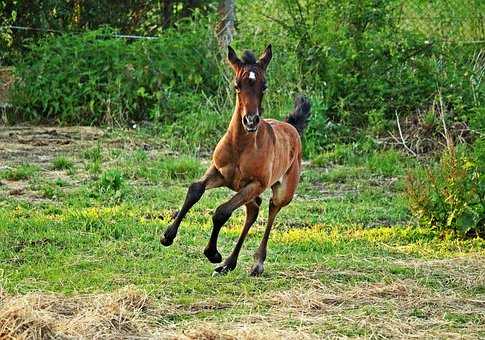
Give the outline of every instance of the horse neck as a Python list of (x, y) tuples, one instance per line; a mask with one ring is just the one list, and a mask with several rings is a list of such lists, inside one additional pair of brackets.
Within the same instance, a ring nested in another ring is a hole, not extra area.
[(257, 132), (255, 133), (248, 133), (242, 124), (242, 115), (243, 109), (241, 105), (240, 106), (239, 101), (237, 98), (236, 102), (236, 106), (233, 114), (228, 128), (228, 132), (231, 137), (231, 140), (234, 145), (241, 147), (248, 145), (254, 144), (256, 139)]

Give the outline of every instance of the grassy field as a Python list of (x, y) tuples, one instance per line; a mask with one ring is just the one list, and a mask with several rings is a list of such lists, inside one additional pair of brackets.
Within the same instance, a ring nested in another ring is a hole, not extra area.
[[(485, 338), (485, 243), (482, 239), (461, 240), (441, 238), (432, 230), (415, 226), (402, 195), (405, 170), (413, 161), (394, 151), (384, 151), (337, 165), (307, 161), (299, 190), (293, 202), (279, 214), (271, 237), (264, 275), (259, 278), (248, 277), (252, 256), (262, 236), (269, 194), (264, 195), (263, 209), (243, 248), (237, 268), (226, 276), (212, 276), (213, 266), (201, 254), (210, 234), (212, 211), (231, 194), (225, 188), (208, 192), (187, 217), (173, 246), (164, 249), (159, 243), (159, 236), (183, 200), (187, 185), (204, 171), (209, 159), (207, 150), (175, 152), (172, 144), (145, 130), (103, 130), (92, 128), (14, 127), (0, 131), (0, 314), (0, 337), (48, 336), (200, 338), (304, 338), (357, 336), (366, 338), (399, 337)], [(222, 230), (219, 244), (223, 256), (231, 252), (245, 217), (242, 210), (236, 213)]]

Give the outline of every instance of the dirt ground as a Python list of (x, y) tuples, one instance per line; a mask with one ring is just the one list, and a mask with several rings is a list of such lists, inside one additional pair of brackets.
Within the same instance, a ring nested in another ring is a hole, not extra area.
[[(105, 134), (102, 129), (91, 127), (50, 127), (14, 126), (12, 127), (0, 127), (0, 171), (6, 170), (13, 166), (20, 164), (28, 164), (44, 169), (48, 168), (53, 159), (59, 155), (74, 155), (91, 146)], [(42, 199), (34, 193), (28, 190), (28, 184), (26, 180), (12, 180), (4, 179), (0, 181), (0, 190), (14, 196), (22, 195), (30, 201), (36, 201)], [(53, 170), (46, 173), (46, 175), (55, 178), (61, 178), (66, 177), (63, 171), (57, 171)], [(79, 159), (79, 157), (73, 157), (73, 159)]]
[(71, 154), (76, 153), (94, 144), (104, 133), (101, 129), (93, 127), (43, 127), (21, 126), (8, 127), (0, 128), (0, 169), (5, 167), (6, 162), (13, 163), (26, 163), (33, 164), (44, 167), (55, 158), (58, 154)]

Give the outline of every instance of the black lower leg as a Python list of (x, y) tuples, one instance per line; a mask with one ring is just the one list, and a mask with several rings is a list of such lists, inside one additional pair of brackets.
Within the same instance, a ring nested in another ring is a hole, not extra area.
[(259, 212), (259, 207), (261, 203), (261, 199), (258, 197), (253, 201), (246, 205), (246, 219), (245, 224), (232, 253), (224, 262), (221, 266), (216, 268), (215, 271), (219, 273), (224, 273), (232, 270), (236, 267), (238, 256), (244, 242), (246, 236), (249, 230), (256, 220), (258, 216)]
[(173, 223), (169, 226), (167, 228), (165, 232), (161, 237), (160, 241), (164, 246), (168, 246), (172, 244), (175, 237), (176, 237), (178, 230), (180, 224), (183, 219), (192, 206), (199, 201), (203, 194), (205, 190), (205, 182), (195, 182), (190, 185), (183, 205), (181, 209), (178, 213)]
[(254, 255), (255, 263), (252, 268), (250, 272), (251, 276), (258, 276), (262, 274), (264, 270), (264, 262), (266, 258), (267, 252), (267, 246), (272, 226), (275, 218), (277, 214), (281, 208), (273, 204), (273, 201), (270, 201), (268, 222), (260, 245)]
[(222, 227), (227, 221), (231, 217), (232, 212), (227, 206), (223, 204), (217, 208), (212, 218), (213, 222), (213, 227), (208, 245), (207, 246), (204, 251), (205, 256), (209, 259), (210, 262), (215, 263), (220, 263), (222, 260), (222, 255), (218, 252), (217, 247), (217, 241), (219, 233)]

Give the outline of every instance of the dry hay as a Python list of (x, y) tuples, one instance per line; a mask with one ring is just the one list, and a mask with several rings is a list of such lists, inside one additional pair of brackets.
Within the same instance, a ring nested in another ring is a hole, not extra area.
[[(319, 332), (326, 337), (340, 337), (356, 332), (362, 336), (373, 338), (420, 338), (427, 337), (450, 338), (478, 338), (485, 333), (485, 300), (469, 299), (451, 294), (433, 291), (418, 284), (415, 280), (407, 279), (388, 283), (362, 283), (351, 289), (344, 285), (325, 286), (314, 280), (313, 286), (270, 294), (266, 297), (272, 306), (270, 313), (275, 323), (284, 324), (289, 321), (301, 323), (301, 330), (308, 334)], [(453, 314), (467, 316), (474, 319), (457, 326), (445, 317)]]
[(215, 323), (201, 322), (203, 323), (196, 323), (188, 324), (183, 327), (185, 331), (175, 331), (171, 334), (164, 335), (169, 339), (194, 340), (234, 340), (238, 339), (251, 340), (257, 340), (270, 339), (274, 340), (285, 339), (313, 339), (317, 336), (308, 333), (285, 329), (275, 329), (274, 325), (268, 322), (260, 322), (253, 324), (249, 322)]
[(57, 294), (51, 294), (31, 293), (19, 296), (3, 296), (0, 301), (0, 339), (30, 339), (84, 337), (95, 339), (132, 336), (136, 336), (147, 333), (153, 323), (156, 313), (161, 311), (154, 308), (146, 294), (132, 288), (127, 288), (112, 294), (89, 295), (72, 297), (67, 297)]

